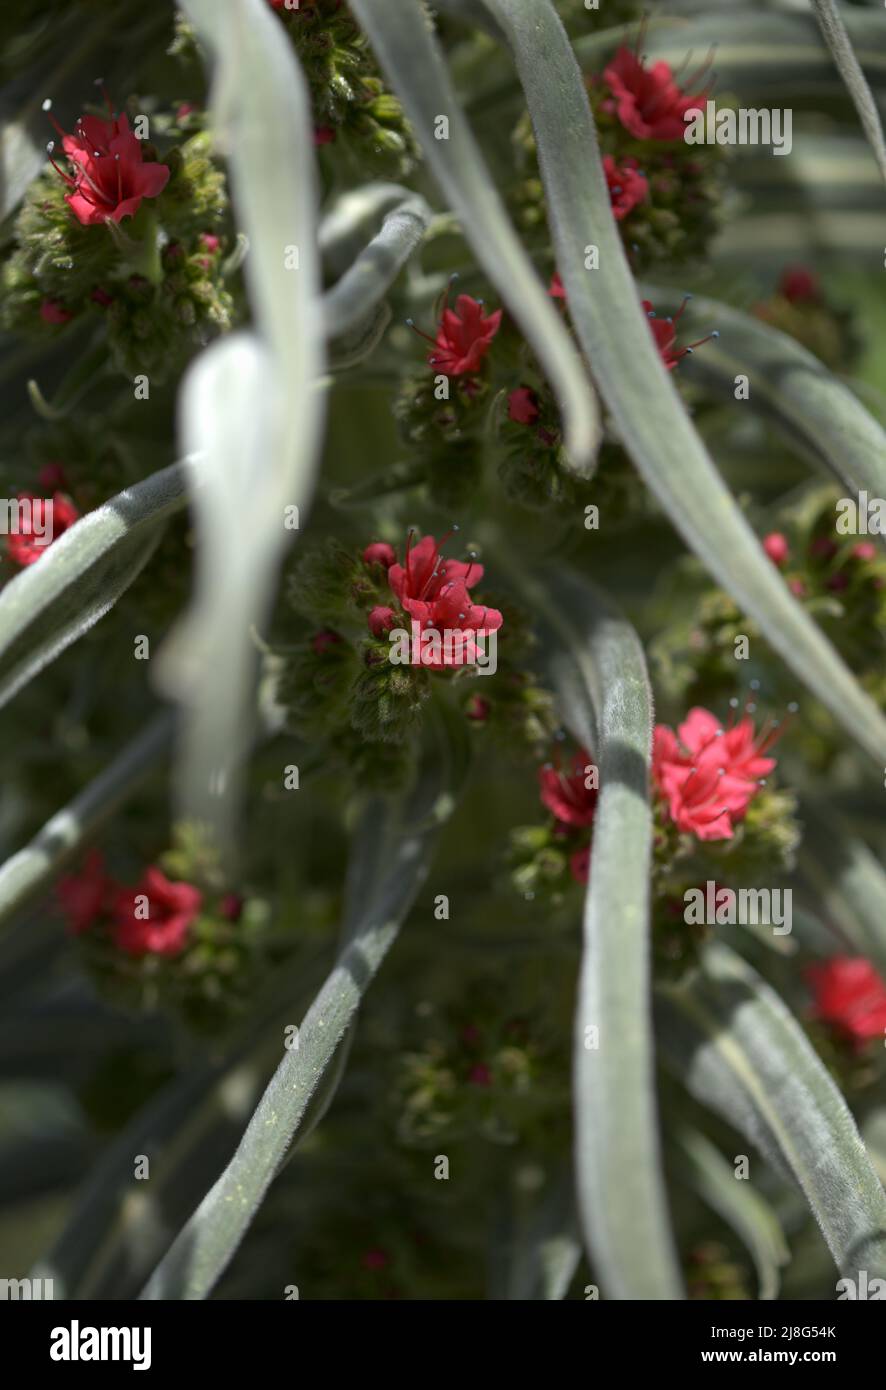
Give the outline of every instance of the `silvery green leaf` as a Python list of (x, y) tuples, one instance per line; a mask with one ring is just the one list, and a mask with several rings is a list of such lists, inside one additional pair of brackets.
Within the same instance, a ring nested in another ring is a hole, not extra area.
[[(713, 387), (720, 394), (734, 400), (736, 376), (748, 376), (748, 399), (736, 408), (762, 412), (780, 428), (787, 442), (824, 467), (845, 486), (881, 497), (886, 496), (886, 432), (844, 384), (795, 339), (764, 322), (718, 301), (699, 296), (688, 304), (681, 320), (683, 334), (689, 339), (716, 326), (720, 339), (706, 344), (685, 363), (687, 377)], [(662, 314), (672, 314), (678, 309), (682, 296), (646, 283), (640, 288)]]
[(168, 749), (171, 741), (172, 717), (165, 711), (156, 717), (115, 759), (66, 806), (51, 817), (28, 845), (9, 857), (0, 868), (0, 925), (5, 925), (38, 896), (77, 854), (99, 826), (111, 816)]
[(211, 825), (220, 844), (231, 847), (244, 762), (251, 742), (256, 674), (252, 628), (265, 620), (287, 544), (306, 517), (314, 489), (322, 438), (324, 394), (319, 384), (324, 368), (324, 331), (316, 225), (318, 196), (313, 148), (313, 121), (305, 78), (266, 0), (185, 0), (184, 8), (214, 59), (211, 115), (217, 139), (227, 156), (236, 219), (250, 246), (243, 265), (256, 331), (212, 344), (192, 365), (182, 385), (180, 423), (185, 438), (199, 439), (206, 452), (205, 473), (196, 509), (199, 533), (195, 604), (163, 654), (162, 682), (185, 706), (180, 796), (183, 813)]
[(98, 621), (107, 612), (143, 569), (161, 538), (166, 521), (186, 505), (183, 465), (175, 464), (132, 486), (80, 519), (52, 543), (38, 560), (14, 576), (0, 594), (0, 706), (10, 700), (27, 682)]
[[(828, 806), (805, 801), (802, 813), (804, 832), (799, 861), (800, 872), (808, 884), (818, 911), (841, 933), (851, 952), (867, 956), (886, 980), (886, 873), (876, 855), (855, 835), (838, 814)], [(846, 949), (835, 936), (832, 943), (832, 954)]]
[(886, 181), (886, 144), (879, 112), (849, 35), (840, 10), (834, 0), (811, 0), (822, 32), (851, 97), (884, 181)]
[(331, 337), (338, 337), (370, 314), (386, 292), (409, 257), (418, 247), (431, 219), (431, 210), (423, 198), (413, 195), (386, 213), (381, 228), (334, 285), (324, 295), (323, 303), (327, 334)]
[(412, 793), (397, 800), (373, 798), (365, 808), (355, 840), (349, 872), (342, 945), (338, 959), (300, 1025), (297, 1046), (285, 1052), (232, 1159), (179, 1234), (147, 1284), (143, 1299), (205, 1299), (230, 1261), (292, 1146), (299, 1142), (331, 1099), (337, 1077), (336, 1064), (339, 1050), (356, 1017), (363, 996), (394, 941), (428, 871), (437, 837), (453, 809), (467, 759), (464, 724), (447, 718), (445, 731), (438, 726), (434, 746), (428, 749)]
[(660, 1041), (666, 1057), (694, 1097), (726, 1120), (782, 1173), (791, 1176), (804, 1195), (842, 1275), (854, 1278), (864, 1268), (870, 1277), (886, 1276), (886, 1196), (845, 1101), (806, 1037), (775, 991), (740, 957), (720, 943), (705, 950), (702, 970), (681, 985), (660, 986)]
[(515, 569), (512, 576), (539, 619), (547, 658), (566, 724), (598, 769), (599, 789), (584, 915), (584, 941), (575, 1020), (573, 1060), (576, 1182), (586, 1245), (605, 1297), (621, 1299), (680, 1299), (681, 1285), (662, 1176), (656, 1104), (651, 1008), (649, 910), (652, 816), (647, 787), (652, 737), (652, 700), (643, 654), (637, 635), (594, 586), (568, 573), (521, 578)]
[(739, 1236), (752, 1256), (757, 1273), (759, 1299), (768, 1301), (778, 1297), (781, 1267), (787, 1263), (790, 1253), (779, 1221), (771, 1207), (749, 1180), (737, 1177), (736, 1169), (701, 1131), (686, 1127), (677, 1136), (679, 1152), (675, 1159), (689, 1185)]
[(482, 158), (422, 6), (415, 0), (390, 5), (389, 0), (354, 0), (352, 6), (410, 120), (430, 168), (463, 225), (476, 257), (525, 335), (550, 382), (564, 416), (568, 449), (578, 472), (590, 468), (600, 434), (595, 394), (578, 356), (509, 221), (491, 175)]
[[(570, 43), (550, 0), (524, 0), (519, 7), (502, 0), (483, 0), (508, 37), (533, 122), (551, 232), (572, 321), (614, 425), (638, 471), (682, 537), (718, 581), (755, 620), (777, 652), (879, 765), (886, 763), (886, 720), (788, 589), (762, 549), (708, 455), (661, 360), (621, 245), (602, 164), (588, 97)], [(598, 247), (599, 269), (586, 269), (586, 247)]]

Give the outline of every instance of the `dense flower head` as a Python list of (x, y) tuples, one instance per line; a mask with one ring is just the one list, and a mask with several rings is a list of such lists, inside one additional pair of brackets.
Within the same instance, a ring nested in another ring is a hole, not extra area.
[(134, 888), (121, 888), (116, 895), (113, 933), (115, 944), (126, 953), (136, 956), (151, 954), (176, 957), (185, 949), (190, 927), (201, 909), (202, 895), (197, 888), (187, 883), (170, 881), (157, 866), (147, 868), (140, 881)]
[(473, 603), (468, 591), (483, 577), (484, 567), (473, 560), (465, 562), (440, 556), (440, 549), (446, 538), (438, 542), (433, 536), (425, 536), (414, 544), (411, 532), (406, 547), (405, 564), (394, 563), (388, 570), (388, 585), (402, 607), (423, 633), (431, 632), (460, 634), (460, 642), (455, 652), (444, 652), (439, 661), (431, 660), (422, 663), (430, 669), (441, 669), (445, 666), (471, 664), (482, 654), (473, 634), (495, 632), (502, 626), (503, 618), (498, 610)]
[(622, 45), (602, 75), (612, 95), (614, 109), (622, 126), (639, 140), (682, 140), (686, 129), (685, 114), (703, 104), (707, 96), (707, 89), (691, 94), (678, 84), (669, 63), (660, 60), (647, 68), (636, 53)]
[(595, 816), (598, 796), (598, 789), (587, 785), (589, 779), (586, 769), (593, 764), (586, 749), (579, 749), (573, 756), (570, 771), (565, 771), (551, 763), (539, 769), (540, 796), (543, 803), (559, 823), (572, 829), (590, 826)]
[(55, 491), (51, 499), (46, 499), (29, 492), (21, 492), (16, 496), (19, 503), (19, 515), (21, 522), (18, 530), (7, 535), (7, 553), (12, 561), (23, 568), (37, 562), (52, 543), (56, 540), (78, 519), (80, 514), (69, 497), (60, 491)]
[(886, 984), (867, 958), (838, 955), (823, 963), (810, 966), (805, 973), (814, 995), (814, 1016), (860, 1048), (875, 1037), (883, 1038), (886, 1033)]
[(103, 856), (99, 850), (93, 849), (88, 854), (79, 873), (62, 878), (56, 888), (57, 897), (67, 920), (68, 930), (75, 935), (80, 935), (91, 927), (102, 910), (114, 885), (105, 872)]
[(116, 224), (138, 212), (143, 198), (154, 198), (163, 192), (171, 172), (165, 164), (144, 161), (144, 144), (131, 132), (127, 116), (109, 111), (109, 121), (93, 115), (80, 116), (73, 134), (67, 133), (53, 120), (62, 138), (62, 146), (72, 171), (68, 173), (54, 165), (71, 190), (64, 197), (76, 217), (83, 225), (97, 225), (110, 221)]
[(483, 360), (501, 324), (502, 311), (498, 310), (489, 315), (485, 314), (483, 302), (463, 293), (457, 297), (454, 309), (444, 304), (435, 339), (428, 339), (434, 344), (434, 351), (427, 359), (429, 364), (447, 376), (475, 375), (479, 370)]
[(636, 159), (629, 157), (624, 159), (619, 163), (610, 155), (606, 155), (603, 160), (603, 169), (609, 191), (612, 209), (616, 220), (621, 221), (639, 204), (647, 200), (649, 192), (649, 186), (646, 177), (640, 172)]
[(694, 707), (675, 733), (666, 725), (657, 725), (654, 732), (652, 778), (664, 801), (669, 819), (681, 830), (695, 835), (702, 840), (732, 839), (736, 823), (742, 819), (759, 788), (760, 783), (776, 766), (775, 760), (766, 755), (779, 733), (773, 726), (757, 736), (751, 718), (746, 716), (727, 729), (713, 713), (700, 707)]

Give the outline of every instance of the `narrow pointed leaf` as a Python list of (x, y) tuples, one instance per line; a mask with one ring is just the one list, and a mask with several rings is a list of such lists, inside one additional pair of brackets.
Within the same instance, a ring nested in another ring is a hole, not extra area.
[(251, 741), (256, 665), (252, 628), (263, 625), (286, 546), (305, 519), (313, 493), (322, 437), (324, 392), (317, 386), (324, 367), (324, 335), (317, 230), (317, 187), (310, 102), (305, 78), (266, 0), (184, 0), (184, 8), (215, 61), (211, 113), (216, 135), (227, 155), (237, 223), (250, 245), (243, 267), (257, 331), (214, 343), (192, 364), (181, 393), (181, 430), (206, 453), (205, 483), (197, 503), (197, 523), (200, 533), (194, 606), (162, 655), (162, 685), (184, 705), (182, 773), (178, 793), (184, 815), (211, 825), (221, 846), (232, 848), (245, 761)]
[[(595, 395), (578, 356), (509, 221), (491, 175), (483, 161), (421, 4), (408, 0), (392, 6), (388, 0), (353, 0), (353, 8), (393, 86), (397, 89), (431, 170), (461, 221), (479, 261), (529, 341), (549, 379), (564, 414), (570, 455), (578, 470), (590, 467), (600, 433)], [(448, 138), (440, 138), (438, 119), (448, 119)]]
[(338, 337), (369, 314), (382, 298), (411, 254), (417, 249), (431, 219), (431, 210), (423, 198), (413, 196), (386, 214), (381, 228), (335, 285), (325, 293), (323, 302), (327, 334), (331, 337)]
[(522, 581), (524, 595), (537, 609), (566, 725), (589, 751), (598, 770), (600, 788), (584, 917), (584, 941), (574, 1033), (575, 1168), (583, 1230), (594, 1270), (607, 1297), (622, 1299), (674, 1299), (682, 1296), (661, 1171), (654, 1074), (654, 1047), (651, 1024), (649, 907), (652, 819), (648, 795), (648, 773), (652, 739), (652, 702), (642, 649), (635, 633), (594, 587), (570, 575)]
[(65, 807), (52, 816), (26, 847), (11, 856), (0, 868), (0, 927), (12, 919), (35, 899), (76, 855), (99, 826), (116, 811), (143, 777), (154, 767), (170, 746), (173, 722), (170, 714), (165, 712), (156, 717), (119, 755), (113, 762)]
[[(736, 374), (748, 375), (748, 402), (738, 407), (763, 412), (782, 429), (787, 442), (830, 471), (842, 483), (856, 491), (864, 489), (874, 496), (886, 498), (886, 432), (851, 392), (823, 363), (794, 339), (763, 322), (717, 300), (701, 297), (692, 299), (683, 316), (687, 340), (716, 327), (720, 334), (718, 341), (707, 343), (685, 365), (688, 375), (734, 400)], [(682, 297), (645, 283), (641, 291), (665, 314), (676, 312)]]
[(686, 1128), (678, 1136), (682, 1174), (693, 1189), (724, 1221), (741, 1238), (754, 1261), (759, 1283), (758, 1298), (767, 1301), (777, 1298), (780, 1284), (780, 1269), (789, 1259), (789, 1251), (778, 1219), (769, 1204), (747, 1179), (737, 1179), (735, 1168), (701, 1131)]
[(128, 488), (75, 523), (45, 550), (39, 559), (16, 575), (0, 593), (0, 705), (5, 704), (34, 676), (104, 616), (148, 562), (161, 537), (166, 521), (186, 505), (184, 469), (177, 463)]
[(822, 32), (852, 99), (884, 181), (886, 181), (886, 143), (878, 110), (871, 91), (855, 52), (840, 11), (834, 0), (811, 0)]
[(800, 871), (810, 887), (813, 900), (819, 910), (841, 933), (847, 945), (842, 945), (836, 936), (832, 942), (832, 954), (847, 950), (867, 956), (886, 981), (886, 873), (877, 857), (830, 808), (805, 802), (803, 808), (804, 833), (799, 862)]
[(300, 1140), (312, 1120), (311, 1107), (324, 1109), (331, 1099), (330, 1072), (335, 1066), (339, 1048), (356, 1016), (362, 997), (393, 943), (427, 873), (434, 844), (455, 803), (458, 785), (464, 770), (464, 732), (460, 725), (456, 743), (434, 748), (425, 761), (415, 789), (405, 801), (372, 800), (364, 812), (350, 867), (343, 945), (338, 959), (299, 1027), (298, 1046), (286, 1052), (251, 1119), (235, 1155), (180, 1233), (149, 1281), (142, 1298), (205, 1299), (232, 1258), (291, 1146)]
[(791, 1176), (800, 1188), (843, 1275), (854, 1278), (864, 1268), (870, 1277), (886, 1277), (886, 1196), (845, 1101), (797, 1023), (777, 995), (739, 956), (721, 944), (706, 950), (703, 971), (681, 986), (661, 987), (661, 1046), (694, 1097), (723, 1117), (782, 1172)]
[[(533, 122), (551, 230), (572, 319), (603, 398), (634, 464), (682, 536), (718, 580), (757, 622), (781, 656), (880, 765), (886, 763), (886, 721), (775, 571), (716, 470), (661, 361), (624, 254), (612, 212), (588, 98), (569, 41), (550, 0), (525, 0), (519, 7), (502, 0), (484, 0), (508, 37)], [(599, 247), (599, 270), (585, 269), (585, 246)]]

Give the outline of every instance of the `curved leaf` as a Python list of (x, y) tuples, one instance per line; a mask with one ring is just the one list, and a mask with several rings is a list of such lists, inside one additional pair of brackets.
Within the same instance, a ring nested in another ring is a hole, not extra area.
[(151, 722), (118, 756), (113, 762), (64, 808), (53, 815), (25, 848), (10, 856), (0, 868), (0, 926), (8, 922), (40, 895), (83, 846), (99, 825), (117, 810), (141, 779), (150, 772), (170, 746), (173, 724), (172, 715), (165, 711)]
[[(665, 61), (679, 71), (689, 54), (705, 55), (713, 49), (718, 92), (740, 92), (744, 104), (807, 105), (820, 110), (822, 98), (843, 94), (843, 85), (812, 14), (758, 8), (751, 16), (729, 4), (732, 13), (714, 13), (711, 4), (701, 4), (704, 14), (687, 18), (675, 15), (650, 17), (643, 30), (643, 52), (654, 61)], [(852, 44), (876, 92), (886, 94), (886, 56), (882, 43), (882, 16), (855, 9), (844, 11), (844, 19)], [(574, 40), (574, 52), (584, 72), (600, 71), (621, 45), (635, 48), (639, 30), (637, 21), (582, 35)], [(480, 71), (471, 70), (468, 91), (468, 109), (486, 107), (514, 93), (514, 81), (484, 52)], [(437, 8), (450, 13), (462, 0), (437, 0)]]
[(338, 960), (309, 1009), (300, 1028), (297, 1047), (286, 1052), (257, 1107), (231, 1162), (197, 1208), (148, 1282), (142, 1298), (205, 1298), (232, 1258), (291, 1146), (300, 1141), (313, 1118), (310, 1107), (324, 1109), (331, 1099), (329, 1079), (340, 1046), (356, 1016), (363, 995), (393, 943), (427, 873), (434, 844), (455, 803), (456, 790), (465, 766), (463, 721), (455, 726), (459, 743), (428, 753), (412, 795), (395, 803), (374, 799), (365, 809), (349, 870), (343, 945)]
[[(886, 872), (877, 858), (864, 842), (854, 836), (839, 816), (828, 807), (803, 802), (804, 835), (799, 858), (799, 869), (810, 887), (818, 910), (839, 930), (855, 951), (868, 957), (886, 980)], [(833, 942), (833, 953), (840, 948)]]
[[(353, 9), (393, 87), (397, 90), (433, 173), (462, 222), (477, 257), (532, 346), (558, 398), (565, 420), (569, 453), (579, 471), (590, 467), (599, 437), (599, 420), (595, 396), (585, 371), (507, 217), (491, 175), (484, 164), (421, 5), (412, 0), (393, 6), (386, 0), (353, 0)], [(443, 116), (449, 121), (446, 137), (441, 139), (438, 121)]]
[(705, 951), (703, 970), (683, 985), (660, 987), (663, 1048), (694, 1097), (731, 1123), (781, 1171), (790, 1174), (801, 1189), (842, 1274), (853, 1278), (864, 1268), (870, 1277), (886, 1277), (886, 1197), (845, 1101), (807, 1039), (776, 993), (729, 948), (718, 944)]
[(167, 519), (183, 508), (186, 502), (183, 465), (176, 463), (125, 490), (79, 520), (50, 545), (40, 559), (16, 575), (0, 593), (0, 706), (13, 697), (27, 682), (100, 619), (140, 573), (159, 542)]
[[(552, 235), (572, 320), (604, 399), (633, 462), (679, 532), (712, 573), (757, 623), (784, 660), (880, 765), (886, 762), (886, 720), (791, 593), (767, 558), (712, 463), (662, 363), (625, 257), (612, 211), (587, 95), (566, 34), (549, 0), (527, 0), (518, 7), (499, 0), (483, 0), (508, 35), (533, 122)], [(599, 270), (585, 269), (585, 246), (591, 243), (599, 247)]]
[(431, 209), (423, 198), (414, 195), (387, 213), (381, 228), (335, 285), (325, 293), (323, 300), (327, 333), (331, 338), (341, 335), (370, 313), (388, 289), (409, 257), (419, 245), (431, 219)]
[(869, 86), (856, 55), (839, 9), (833, 0), (811, 0), (822, 32), (851, 97), (883, 178), (886, 182), (886, 143), (878, 111)]
[(550, 666), (567, 725), (595, 759), (600, 787), (584, 916), (584, 941), (574, 1034), (575, 1164), (583, 1226), (594, 1269), (607, 1296), (620, 1299), (674, 1299), (682, 1296), (661, 1171), (655, 1093), (650, 980), (649, 901), (652, 819), (648, 795), (648, 772), (652, 738), (652, 702), (642, 649), (635, 633), (594, 587), (574, 577), (548, 577), (541, 583), (523, 580), (523, 591), (543, 621)]
[(769, 1204), (747, 1180), (737, 1180), (735, 1169), (701, 1131), (686, 1128), (678, 1136), (681, 1170), (694, 1191), (707, 1203), (742, 1240), (753, 1258), (759, 1282), (758, 1299), (765, 1301), (777, 1299), (780, 1283), (780, 1268), (789, 1260), (789, 1252), (779, 1221)]
[[(721, 334), (717, 341), (708, 343), (685, 364), (688, 376), (714, 387), (718, 392), (734, 400), (736, 374), (747, 374), (749, 381), (748, 410), (765, 412), (782, 430), (789, 442), (819, 464), (824, 464), (837, 479), (854, 490), (868, 490), (872, 496), (886, 497), (886, 432), (842, 382), (796, 340), (761, 321), (719, 301), (701, 297), (692, 299), (683, 316), (686, 336), (692, 338), (700, 325), (715, 326)], [(675, 313), (683, 296), (644, 283), (642, 293), (663, 313)]]
[(318, 384), (324, 368), (324, 331), (316, 228), (318, 195), (313, 147), (313, 121), (305, 78), (266, 0), (230, 0), (221, 8), (212, 0), (184, 0), (184, 8), (215, 59), (212, 112), (216, 133), (228, 155), (234, 207), (250, 248), (243, 267), (258, 334), (239, 334), (209, 346), (190, 368), (181, 390), (181, 429), (207, 455), (204, 482), (195, 505), (199, 532), (195, 602), (161, 656), (161, 681), (184, 706), (182, 769), (178, 788), (184, 816), (207, 823), (228, 853), (232, 848), (244, 763), (251, 740), (256, 664), (251, 629), (264, 621), (283, 554), (312, 499), (321, 445), (325, 394)]

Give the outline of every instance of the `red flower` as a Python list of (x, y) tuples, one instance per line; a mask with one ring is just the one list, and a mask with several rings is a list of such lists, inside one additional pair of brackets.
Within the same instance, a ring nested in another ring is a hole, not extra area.
[(62, 325), (70, 321), (74, 315), (64, 307), (59, 300), (47, 298), (42, 301), (40, 308), (40, 317), (46, 323), (54, 325)]
[(877, 556), (877, 548), (873, 542), (865, 541), (854, 544), (850, 553), (853, 558), (863, 562), (869, 562), (875, 560)]
[(367, 621), (370, 632), (374, 637), (379, 638), (386, 636), (391, 630), (397, 626), (397, 615), (391, 607), (377, 605), (368, 613)]
[(334, 142), (336, 138), (336, 132), (334, 128), (329, 126), (323, 125), (314, 128), (313, 135), (313, 141), (315, 146), (322, 146)]
[(318, 655), (324, 655), (332, 648), (341, 643), (342, 639), (340, 635), (331, 630), (321, 630), (312, 637), (311, 642), (311, 646), (314, 653)]
[(555, 271), (550, 282), (548, 293), (553, 298), (565, 300), (566, 296), (565, 290), (559, 272)]
[(558, 766), (546, 765), (539, 769), (540, 796), (543, 803), (561, 825), (573, 828), (590, 826), (594, 818), (598, 796), (597, 788), (587, 788), (585, 768), (591, 765), (591, 757), (585, 749), (580, 749), (573, 755), (571, 772), (565, 774)]
[(772, 727), (756, 737), (751, 718), (745, 717), (727, 730), (710, 711), (695, 706), (678, 729), (679, 738), (666, 725), (657, 725), (654, 732), (653, 755), (653, 780), (667, 803), (667, 814), (680, 830), (695, 834), (701, 840), (732, 839), (735, 823), (743, 817), (763, 778), (775, 767), (775, 760), (764, 755), (779, 735)]
[(483, 654), (475, 639), (475, 634), (497, 631), (504, 620), (498, 610), (473, 603), (468, 592), (483, 576), (484, 568), (474, 561), (466, 562), (440, 558), (440, 548), (446, 538), (439, 543), (431, 536), (426, 536), (413, 545), (411, 532), (407, 541), (405, 566), (394, 563), (388, 570), (389, 585), (402, 607), (419, 626), (419, 631), (458, 634), (458, 646), (447, 651), (444, 647), (439, 660), (432, 659), (422, 662), (429, 669), (443, 669), (448, 666), (472, 664)]
[(114, 941), (120, 949), (134, 956), (153, 954), (172, 957), (178, 955), (186, 947), (188, 931), (202, 905), (202, 895), (198, 889), (186, 883), (169, 881), (157, 866), (149, 866), (136, 888), (120, 889), (115, 906)]
[(625, 47), (621, 47), (604, 71), (604, 79), (613, 95), (615, 111), (622, 126), (638, 139), (682, 140), (686, 127), (684, 113), (703, 104), (707, 96), (707, 89), (691, 96), (677, 84), (668, 63), (660, 60), (647, 69), (637, 55)]
[(52, 462), (44, 465), (38, 473), (38, 481), (41, 487), (53, 491), (66, 489), (67, 482), (63, 466), (58, 462)]
[(378, 1248), (374, 1248), (366, 1251), (362, 1257), (362, 1261), (363, 1267), (369, 1270), (379, 1270), (387, 1267), (390, 1262), (390, 1256), (384, 1251)]
[(539, 408), (536, 394), (529, 387), (521, 386), (510, 393), (508, 399), (508, 415), (511, 420), (524, 425), (529, 425), (535, 422), (539, 416)]
[(646, 200), (648, 193), (648, 183), (644, 175), (638, 172), (638, 164), (634, 158), (626, 158), (620, 166), (611, 155), (606, 155), (603, 160), (603, 167), (609, 191), (614, 216), (617, 221), (623, 219), (640, 203)]
[(685, 296), (680, 308), (673, 317), (669, 316), (663, 319), (657, 318), (652, 302), (646, 300), (642, 300), (642, 307), (646, 312), (654, 339), (662, 360), (668, 370), (673, 370), (683, 358), (705, 342), (720, 337), (716, 330), (690, 345), (676, 349), (677, 326), (690, 296)]
[(793, 304), (820, 299), (820, 286), (817, 278), (813, 273), (803, 266), (793, 266), (785, 268), (781, 275), (778, 285), (778, 290), (781, 295)]
[(789, 555), (789, 545), (785, 536), (779, 532), (772, 532), (765, 537), (762, 544), (765, 552), (775, 565), (780, 568), (786, 563)]
[(70, 499), (60, 491), (55, 491), (47, 509), (47, 500), (28, 492), (18, 493), (18, 502), (29, 504), (24, 517), (19, 507), (19, 524), (22, 529), (7, 536), (7, 551), (11, 561), (23, 567), (38, 561), (51, 544), (79, 518), (79, 513)]
[(57, 886), (57, 895), (68, 922), (68, 930), (75, 935), (81, 934), (91, 926), (101, 911), (113, 883), (105, 874), (103, 857), (99, 849), (92, 849), (87, 856), (80, 873), (62, 879)]
[(811, 542), (809, 549), (809, 553), (811, 557), (827, 562), (833, 559), (838, 552), (838, 545), (834, 540), (826, 536), (819, 536)]
[(366, 565), (380, 564), (387, 570), (396, 561), (396, 554), (392, 545), (385, 542), (373, 542), (362, 551), (362, 559)]
[(465, 712), (467, 717), (473, 721), (480, 723), (485, 722), (489, 715), (491, 706), (488, 701), (479, 695), (473, 694), (468, 701)]
[(64, 152), (74, 173), (66, 173), (53, 162), (53, 166), (72, 190), (64, 196), (74, 214), (83, 225), (98, 225), (110, 220), (118, 225), (123, 218), (137, 214), (143, 197), (154, 198), (161, 193), (169, 178), (170, 170), (164, 164), (145, 162), (143, 144), (132, 134), (126, 114), (115, 115), (109, 106), (110, 121), (89, 114), (79, 119), (74, 134), (68, 134), (50, 117), (62, 138)]
[(886, 1031), (886, 984), (869, 961), (862, 957), (836, 956), (824, 963), (810, 966), (804, 973), (814, 993), (814, 1013), (817, 1018), (832, 1027), (859, 1048), (874, 1037), (882, 1037)]
[(490, 1067), (484, 1063), (476, 1063), (470, 1070), (468, 1074), (468, 1080), (471, 1084), (483, 1087), (487, 1087), (491, 1085), (493, 1079)]
[(435, 352), (426, 360), (448, 377), (476, 373), (500, 326), (503, 311), (498, 310), (488, 316), (483, 314), (483, 303), (467, 295), (459, 295), (454, 310), (444, 305), (435, 340), (424, 334), (420, 334), (434, 344)]

